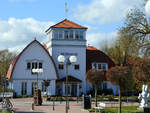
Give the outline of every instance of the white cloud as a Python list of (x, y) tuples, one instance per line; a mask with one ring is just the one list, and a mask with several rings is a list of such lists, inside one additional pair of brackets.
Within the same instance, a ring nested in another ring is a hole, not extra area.
[(88, 33), (87, 36), (87, 44), (91, 45), (97, 48), (101, 48), (106, 41), (109, 46), (113, 45), (117, 38), (117, 32), (112, 32), (110, 33)]
[(10, 50), (14, 50), (19, 51), (29, 43), (30, 43), (36, 36), (38, 41), (42, 42), (46, 40), (46, 36), (45, 31), (47, 29), (52, 25), (55, 23), (51, 22), (41, 22), (36, 20), (32, 18), (20, 19), (13, 18), (9, 18), (8, 21), (0, 21), (0, 49), (4, 49), (9, 48)]
[(142, 0), (91, 0), (93, 1), (89, 4), (85, 5), (78, 5), (77, 9), (74, 11), (76, 11), (74, 15), (74, 16), (76, 19), (92, 23), (101, 23), (99, 24), (112, 23), (117, 22), (124, 18), (126, 14), (129, 9), (134, 7), (137, 6), (143, 2)]

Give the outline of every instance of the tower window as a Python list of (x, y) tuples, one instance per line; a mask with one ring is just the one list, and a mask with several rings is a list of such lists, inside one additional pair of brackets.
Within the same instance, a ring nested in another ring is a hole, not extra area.
[(73, 39), (73, 31), (71, 29), (70, 34), (70, 39)]
[(58, 31), (56, 31), (54, 32), (54, 36), (57, 40), (59, 36), (58, 35)]
[(75, 34), (75, 38), (78, 39), (79, 39), (79, 31), (76, 31)]
[(64, 65), (63, 64), (59, 64), (58, 68), (62, 70), (63, 68), (64, 70)]
[(74, 68), (75, 70), (79, 70), (80, 67), (79, 64), (75, 64), (77, 65), (74, 65)]
[(69, 32), (67, 31), (65, 31), (65, 38), (68, 39), (69, 37)]
[(63, 31), (59, 31), (59, 39), (62, 39), (63, 37)]
[(80, 31), (80, 39), (83, 39), (83, 31)]

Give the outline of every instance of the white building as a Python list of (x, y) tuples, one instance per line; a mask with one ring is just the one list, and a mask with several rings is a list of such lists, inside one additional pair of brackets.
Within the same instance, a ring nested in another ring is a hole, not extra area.
[[(47, 30), (46, 31), (47, 37), (48, 35), (48, 41), (44, 46), (40, 44), (37, 40), (32, 41), (16, 58), (14, 58), (12, 62), (8, 71), (7, 76), (9, 78), (10, 82), (10, 88), (14, 89), (18, 96), (19, 95), (33, 95), (36, 84), (37, 79), (37, 75), (33, 74), (32, 71), (33, 68), (41, 68), (43, 69), (43, 73), (39, 74), (38, 77), (38, 87), (42, 89), (43, 92), (45, 90), (43, 84), (42, 85), (43, 80), (50, 80), (50, 85), (48, 88), (48, 93), (51, 95), (60, 95), (65, 96), (66, 94), (65, 90), (66, 80), (66, 71), (65, 64), (59, 63), (57, 59), (59, 55), (63, 55), (67, 58), (73, 55), (77, 57), (77, 61), (75, 65), (69, 65), (68, 70), (68, 95), (71, 96), (77, 96), (81, 94), (82, 93), (86, 94), (89, 89), (90, 89), (90, 85), (88, 85), (85, 79), (85, 75), (88, 70), (92, 68), (96, 68), (95, 65), (99, 65), (99, 68), (106, 70), (110, 67), (115, 65), (114, 64), (109, 57), (104, 54), (100, 54), (101, 53), (98, 49), (96, 54), (89, 54), (89, 50), (96, 51), (90, 47), (86, 47), (86, 32), (87, 28), (83, 26), (77, 24), (73, 22), (66, 19), (57, 24), (52, 26)], [(116, 94), (117, 87), (116, 87), (109, 85), (108, 86), (114, 90), (114, 94)], [(95, 56), (100, 58), (101, 57), (103, 58), (100, 60), (94, 59), (96, 60), (91, 60), (90, 56), (94, 58)], [(100, 55), (98, 57), (97, 54), (98, 54)]]

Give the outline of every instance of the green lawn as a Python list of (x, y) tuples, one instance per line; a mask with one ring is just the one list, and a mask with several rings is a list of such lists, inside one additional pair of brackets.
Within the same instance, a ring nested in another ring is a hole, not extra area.
[[(139, 111), (136, 113), (143, 113), (144, 112), (140, 112), (138, 109), (138, 107), (136, 106), (131, 106), (127, 107), (122, 107), (122, 113), (135, 113), (137, 112), (135, 111)], [(114, 107), (110, 108), (106, 108), (102, 111), (106, 111), (106, 113), (118, 113), (118, 108), (117, 107)], [(89, 111), (94, 112), (96, 110), (92, 109), (89, 109)]]
[[(0, 108), (0, 113), (2, 113), (2, 110)], [(11, 112), (7, 112), (5, 113), (9, 113)]]

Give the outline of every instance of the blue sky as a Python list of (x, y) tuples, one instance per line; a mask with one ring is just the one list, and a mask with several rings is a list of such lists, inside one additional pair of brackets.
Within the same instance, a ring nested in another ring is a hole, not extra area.
[(65, 2), (67, 2), (69, 10), (67, 14), (67, 18), (77, 23), (88, 27), (89, 28), (87, 32), (87, 43), (91, 45), (95, 46), (99, 49), (103, 43), (103, 42), (107, 42), (110, 44), (116, 39), (117, 35), (117, 29), (122, 26), (123, 21), (127, 12), (130, 9), (141, 4), (142, 0), (86, 0), (1, 0), (0, 3), (0, 49), (4, 49), (9, 48), (10, 50), (19, 51), (23, 48), (35, 38), (33, 37), (37, 37), (38, 40), (42, 42), (46, 42), (46, 35), (44, 31), (50, 26), (66, 18), (65, 13)]

